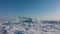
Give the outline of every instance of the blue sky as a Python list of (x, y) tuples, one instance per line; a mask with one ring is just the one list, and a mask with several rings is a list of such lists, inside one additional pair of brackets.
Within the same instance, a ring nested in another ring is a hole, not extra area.
[(33, 17), (60, 17), (60, 0), (0, 0), (0, 17), (6, 17), (10, 16), (15, 17), (16, 16), (20, 16)]

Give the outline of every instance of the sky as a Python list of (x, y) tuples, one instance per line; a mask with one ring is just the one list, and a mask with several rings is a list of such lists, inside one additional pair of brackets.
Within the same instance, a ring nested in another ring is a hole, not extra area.
[(25, 17), (23, 16), (28, 17), (35, 17), (48, 18), (58, 18), (59, 20), (60, 16), (60, 0), (0, 0), (0, 17), (12, 17), (10, 16), (14, 17), (19, 16)]

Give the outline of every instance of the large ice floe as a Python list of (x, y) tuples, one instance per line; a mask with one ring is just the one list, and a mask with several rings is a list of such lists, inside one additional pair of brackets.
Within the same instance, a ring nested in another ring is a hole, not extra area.
[(17, 18), (9, 20), (1, 21), (0, 22), (0, 34), (60, 34), (60, 21), (48, 20), (38, 20), (33, 18), (23, 17), (19, 17)]

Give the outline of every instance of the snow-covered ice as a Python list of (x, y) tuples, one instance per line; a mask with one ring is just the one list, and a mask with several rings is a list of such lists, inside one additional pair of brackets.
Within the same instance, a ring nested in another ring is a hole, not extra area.
[(33, 18), (24, 17), (20, 17), (13, 19), (14, 20), (10, 19), (12, 20), (0, 21), (0, 34), (60, 34), (60, 21), (56, 21), (52, 20), (54, 21), (51, 21), (47, 20), (49, 21), (43, 20), (38, 20)]

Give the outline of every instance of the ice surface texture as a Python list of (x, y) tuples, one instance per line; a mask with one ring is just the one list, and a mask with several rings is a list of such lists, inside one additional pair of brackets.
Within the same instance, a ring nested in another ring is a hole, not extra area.
[(0, 34), (60, 34), (60, 21), (48, 21), (50, 20), (46, 21), (47, 20), (38, 21), (37, 19), (25, 17), (17, 17), (19, 18), (15, 18), (14, 20), (10, 19), (12, 20), (8, 20), (0, 22)]

